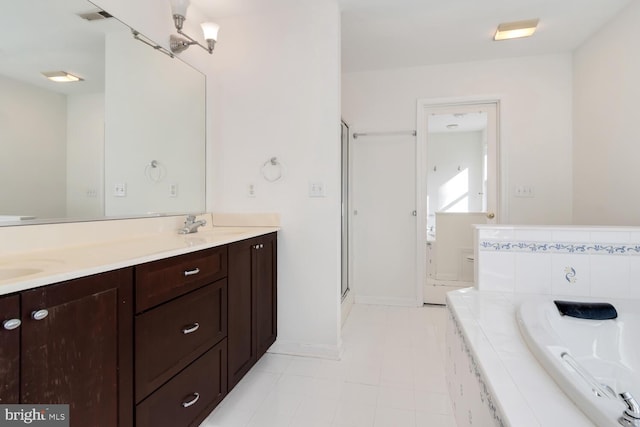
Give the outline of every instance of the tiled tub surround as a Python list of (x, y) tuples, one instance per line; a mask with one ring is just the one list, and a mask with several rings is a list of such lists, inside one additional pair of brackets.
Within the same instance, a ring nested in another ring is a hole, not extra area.
[[(197, 218), (207, 220), (207, 224), (194, 234), (181, 235), (176, 232), (183, 224), (186, 216), (177, 216), (58, 224), (0, 227), (0, 295), (37, 287), (192, 252), (278, 231), (278, 216), (274, 214), (233, 215), (203, 214)], [(3, 278), (3, 273), (17, 269), (33, 269), (33, 274)]]
[(475, 229), (476, 288), (448, 293), (449, 321), (447, 343), (449, 352), (447, 374), (458, 426), (486, 425), (507, 426), (593, 426), (592, 422), (580, 411), (547, 373), (529, 350), (518, 329), (515, 314), (518, 307), (525, 300), (559, 297), (618, 298), (640, 298), (640, 227), (505, 226), (477, 225)]
[(620, 227), (526, 227), (504, 226), (476, 226), (476, 287), (481, 290), (535, 294), (621, 298), (640, 298), (640, 228)]

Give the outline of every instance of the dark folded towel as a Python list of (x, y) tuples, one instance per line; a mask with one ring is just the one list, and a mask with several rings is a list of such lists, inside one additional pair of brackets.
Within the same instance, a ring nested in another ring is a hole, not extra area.
[(617, 318), (617, 312), (613, 305), (606, 303), (583, 302), (563, 301), (554, 301), (555, 304), (561, 315), (584, 319), (601, 320), (613, 319)]

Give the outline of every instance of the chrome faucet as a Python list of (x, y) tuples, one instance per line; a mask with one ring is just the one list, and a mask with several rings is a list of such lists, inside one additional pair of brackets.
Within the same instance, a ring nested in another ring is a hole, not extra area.
[(206, 225), (206, 220), (202, 220), (196, 221), (195, 215), (189, 215), (186, 219), (183, 227), (177, 232), (180, 234), (189, 234), (198, 232), (198, 227)]
[(618, 420), (619, 424), (620, 424), (626, 427), (640, 427), (640, 407), (634, 398), (629, 392), (624, 392), (619, 394), (620, 398), (626, 403), (627, 407), (624, 411), (622, 415)]

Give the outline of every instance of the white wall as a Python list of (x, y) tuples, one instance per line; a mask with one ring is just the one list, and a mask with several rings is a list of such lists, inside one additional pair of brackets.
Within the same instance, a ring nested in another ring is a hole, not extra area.
[(427, 170), (428, 216), (427, 223), (428, 227), (435, 219), (435, 212), (443, 210), (447, 212), (478, 212), (482, 211), (483, 168), (483, 131), (467, 132), (429, 133), (428, 139)]
[[(343, 115), (354, 131), (383, 131), (416, 129), (416, 101), (421, 98), (429, 99), (494, 96), (501, 97), (501, 148), (503, 163), (503, 184), (506, 190), (509, 215), (504, 221), (525, 224), (569, 224), (572, 218), (571, 125), (571, 56), (566, 54), (489, 61), (451, 64), (344, 74), (342, 82), (342, 101)], [(515, 185), (529, 185), (534, 187), (535, 198), (513, 198)]]
[(640, 2), (634, 1), (574, 53), (574, 145), (573, 162), (574, 198), (573, 215), (575, 224), (640, 225), (640, 189), (638, 172), (638, 160), (640, 156), (638, 137), (640, 86), (638, 82), (640, 71)]
[(66, 96), (0, 76), (0, 180), (3, 184), (0, 194), (0, 215), (30, 215), (47, 218), (63, 218), (66, 214)]
[[(279, 300), (278, 339), (275, 350), (337, 357), (339, 347), (340, 301), (340, 66), (339, 11), (335, 0), (293, 0), (291, 7), (260, 14), (216, 19), (221, 26), (219, 41), (212, 56), (195, 47), (180, 55), (207, 74), (207, 209), (218, 211), (280, 211), (283, 229), (279, 235)], [(100, 5), (140, 31), (161, 42), (168, 42), (168, 36), (173, 30), (168, 4), (164, 7), (151, 0), (131, 3), (127, 0), (100, 0)], [(271, 185), (261, 178), (260, 168), (265, 161), (275, 155), (285, 166), (285, 176)], [(322, 181), (325, 187), (326, 198), (308, 198), (308, 181)], [(192, 6), (188, 13), (187, 29), (196, 35), (196, 10)], [(248, 183), (256, 184), (256, 198), (247, 198)]]
[(67, 192), (67, 216), (75, 218), (92, 218), (104, 216), (104, 108), (104, 92), (95, 94), (67, 95), (67, 174), (66, 178)]
[[(277, 351), (319, 354), (337, 356), (339, 342), (340, 294), (340, 71), (339, 11), (334, 1), (296, 1), (290, 8), (266, 14), (220, 19), (221, 32), (210, 79), (213, 120), (211, 129), (216, 142), (214, 156), (215, 209), (223, 211), (276, 211), (281, 213), (282, 229), (279, 238), (279, 308)], [(260, 174), (261, 165), (274, 156), (284, 165), (284, 176), (278, 181), (269, 184)], [(325, 198), (310, 198), (308, 194), (310, 181), (323, 182), (326, 194)], [(255, 185), (256, 198), (246, 197), (249, 183)]]
[[(205, 208), (202, 196), (205, 191), (205, 148), (203, 142), (205, 138), (205, 79), (203, 75), (181, 62), (159, 53), (132, 38), (129, 31), (107, 34), (105, 48), (106, 65), (105, 130), (105, 215), (110, 216), (150, 213), (202, 212)], [(126, 197), (114, 196), (113, 189), (116, 184), (126, 184)], [(171, 185), (178, 189), (173, 196), (170, 191)], [(155, 161), (156, 167), (150, 165)]]
[[(501, 60), (350, 73), (343, 74), (342, 87), (342, 113), (354, 132), (416, 130), (417, 99), (470, 98), (500, 99), (500, 137), (502, 165), (502, 185), (504, 189), (508, 215), (502, 222), (530, 224), (565, 224), (571, 222), (571, 131), (571, 56), (567, 54)], [(415, 281), (390, 281), (385, 292), (389, 295), (416, 295)], [(415, 194), (415, 155), (406, 155), (402, 173), (411, 177), (402, 187), (411, 189)], [(529, 185), (534, 187), (535, 198), (513, 198), (515, 185)], [(368, 271), (372, 274), (381, 274), (384, 267), (373, 259), (360, 261), (359, 269)], [(368, 295), (381, 290), (357, 281), (354, 285), (358, 295)], [(405, 257), (405, 265), (397, 268), (415, 270), (415, 263), (411, 257)], [(413, 239), (415, 231), (404, 239)]]

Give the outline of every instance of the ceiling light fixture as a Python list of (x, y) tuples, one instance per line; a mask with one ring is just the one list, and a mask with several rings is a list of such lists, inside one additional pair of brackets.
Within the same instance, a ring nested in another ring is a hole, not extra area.
[(215, 46), (217, 40), (219, 25), (212, 22), (206, 22), (201, 24), (204, 36), (208, 46), (205, 46), (182, 31), (183, 25), (186, 18), (186, 13), (189, 6), (190, 0), (170, 0), (174, 24), (177, 31), (182, 37), (170, 35), (170, 48), (173, 53), (179, 53), (185, 50), (192, 45), (197, 45), (206, 50), (211, 54)]
[(52, 81), (61, 83), (82, 81), (85, 79), (64, 71), (51, 71), (49, 72), (41, 72), (45, 77)]
[(538, 18), (529, 20), (505, 23), (500, 23), (494, 36), (495, 41), (526, 37), (533, 35), (539, 22)]

